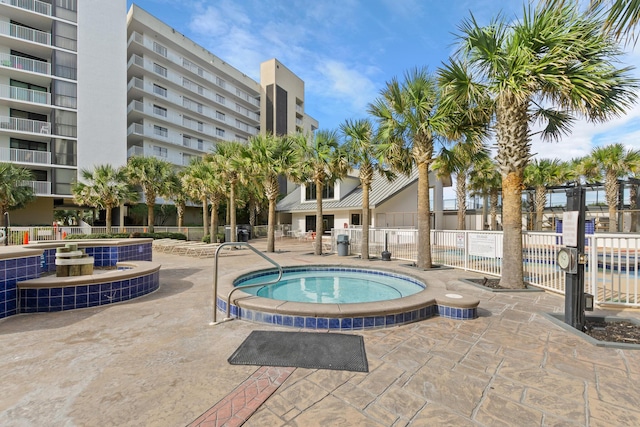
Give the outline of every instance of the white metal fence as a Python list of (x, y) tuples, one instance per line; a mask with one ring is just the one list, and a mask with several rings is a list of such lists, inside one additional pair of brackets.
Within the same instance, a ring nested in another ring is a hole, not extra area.
[[(640, 275), (638, 271), (640, 264), (640, 235), (619, 233), (605, 234), (586, 235), (585, 290), (594, 295), (595, 303), (640, 307), (639, 291)], [(494, 276), (500, 276), (502, 271), (502, 231), (475, 231), (431, 230), (431, 249), (433, 263)], [(550, 232), (523, 232), (523, 259), (524, 279), (531, 284), (544, 289), (564, 294), (565, 288), (565, 273), (556, 266), (556, 253), (562, 245), (562, 234)], [(393, 258), (416, 262), (418, 234), (416, 229), (371, 229), (369, 239), (369, 256), (378, 256), (385, 248), (391, 253)], [(336, 249), (336, 236), (342, 234), (349, 235), (351, 254), (360, 254), (362, 230), (358, 228), (334, 229), (332, 233), (332, 251)]]

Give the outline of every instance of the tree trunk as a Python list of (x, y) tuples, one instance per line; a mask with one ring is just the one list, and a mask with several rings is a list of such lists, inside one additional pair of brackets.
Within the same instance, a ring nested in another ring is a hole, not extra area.
[(466, 225), (465, 223), (467, 206), (466, 205), (466, 176), (463, 174), (458, 174), (456, 181), (456, 195), (458, 207), (457, 216), (457, 230), (466, 230)]
[(367, 260), (369, 259), (369, 225), (370, 221), (369, 217), (370, 213), (369, 204), (369, 200), (370, 184), (363, 181), (362, 186), (362, 231), (361, 254), (361, 258)]
[(608, 170), (605, 175), (605, 195), (607, 202), (608, 206), (609, 218), (609, 232), (618, 232), (618, 226), (617, 209), (619, 194), (619, 187), (616, 175)]
[(230, 209), (230, 230), (231, 242), (237, 242), (236, 227), (237, 226), (236, 221), (236, 214), (235, 191), (235, 182), (231, 182), (230, 185), (229, 201)]
[(203, 226), (204, 234), (205, 236), (209, 234), (208, 213), (208, 203), (207, 198), (202, 199), (203, 209)]
[(212, 200), (211, 203), (212, 206), (211, 211), (211, 216), (210, 220), (211, 226), (210, 228), (211, 232), (210, 239), (210, 243), (216, 243), (217, 236), (218, 222), (217, 212), (219, 205), (219, 200)]
[(185, 207), (186, 206), (182, 203), (178, 203), (176, 204), (177, 214), (177, 224), (178, 228), (182, 228), (183, 226)]
[(490, 229), (494, 231), (498, 229), (497, 221), (498, 201), (499, 196), (497, 190), (493, 190), (490, 194)]
[(105, 217), (106, 232), (107, 234), (111, 234), (112, 214), (112, 209), (111, 207), (107, 207), (105, 210), (105, 214), (106, 218)]
[(418, 164), (418, 242), (417, 267), (423, 269), (428, 269), (432, 267), (432, 263), (430, 239), (430, 212), (428, 162)]
[(322, 255), (322, 237), (324, 232), (323, 227), (323, 205), (322, 201), (323, 191), (323, 181), (320, 180), (315, 183), (316, 185), (316, 227), (315, 252), (314, 250), (315, 255)]
[(276, 199), (269, 199), (268, 216), (268, 221), (267, 244), (267, 252), (275, 252), (275, 226), (276, 204)]
[(638, 223), (638, 185), (634, 184), (630, 184), (630, 199), (631, 219), (630, 232), (634, 233), (637, 231)]
[(544, 206), (545, 208), (547, 197), (547, 192), (545, 186), (540, 186), (535, 188), (535, 197), (534, 202), (536, 214), (535, 219), (535, 231), (542, 231), (543, 222)]
[(154, 214), (154, 210), (155, 202), (150, 202), (148, 198), (147, 200), (148, 216), (148, 231), (151, 233), (155, 232), (154, 231), (154, 221), (155, 223)]
[(522, 179), (522, 173), (513, 172), (503, 177), (503, 206), (502, 210), (503, 226), (503, 249), (502, 272), (500, 283), (503, 288), (521, 289), (525, 287), (523, 280), (522, 247), (522, 213), (521, 209)]

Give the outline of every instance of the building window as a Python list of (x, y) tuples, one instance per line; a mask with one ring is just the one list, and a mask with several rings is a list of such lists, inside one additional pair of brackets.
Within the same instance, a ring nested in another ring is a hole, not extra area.
[(216, 135), (220, 137), (224, 137), (225, 133), (224, 129), (218, 128), (216, 128)]
[(226, 87), (225, 86), (225, 80), (221, 79), (220, 77), (216, 77), (216, 84), (222, 88)]
[(153, 146), (153, 155), (157, 157), (167, 158), (168, 156), (168, 152), (166, 148), (157, 146)]
[(153, 51), (165, 57), (167, 57), (167, 48), (156, 42), (153, 43)]
[(156, 84), (154, 84), (153, 87), (153, 92), (158, 95), (165, 97), (167, 96), (167, 89), (163, 87)]
[(225, 114), (219, 111), (216, 111), (216, 119), (220, 120), (221, 121), (225, 121)]
[(154, 114), (164, 117), (167, 117), (167, 109), (163, 107), (157, 106), (159, 105), (154, 105), (153, 110)]
[(198, 139), (197, 142), (198, 146), (198, 150), (204, 150), (204, 141), (202, 139)]
[(225, 104), (225, 97), (219, 94), (216, 94), (216, 102), (220, 103), (221, 104)]
[(191, 137), (186, 135), (183, 135), (183, 146), (187, 147), (191, 147)]
[(164, 137), (168, 137), (168, 129), (157, 125), (154, 125), (154, 134), (157, 135)]
[[(306, 185), (305, 200), (316, 200), (316, 187), (315, 183), (307, 183)], [(323, 187), (323, 192), (322, 199), (334, 199), (334, 186), (332, 183), (326, 184)]]
[(164, 67), (156, 63), (154, 63), (154, 72), (164, 77), (167, 77), (167, 68)]

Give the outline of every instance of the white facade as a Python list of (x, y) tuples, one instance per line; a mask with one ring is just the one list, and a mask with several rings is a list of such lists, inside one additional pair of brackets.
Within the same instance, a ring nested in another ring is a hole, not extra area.
[(123, 106), (126, 105), (126, 81), (124, 77), (126, 73), (126, 4), (126, 0), (82, 0), (78, 12), (78, 109), (79, 113), (78, 134), (80, 145), (78, 152), (78, 168), (92, 169), (97, 165), (104, 164), (106, 159), (115, 168), (126, 164), (126, 111)]
[(126, 9), (126, 0), (95, 1), (87, 0), (24, 1), (14, 0), (1, 0), (0, 5), (0, 161), (13, 163), (32, 171), (34, 178), (30, 183), (39, 199), (24, 210), (11, 213), (11, 224), (52, 224), (54, 206), (72, 206), (71, 185), (77, 178), (78, 170), (108, 159), (112, 164), (124, 163), (126, 118), (122, 110), (126, 95), (124, 78), (125, 32), (124, 16)]
[(212, 150), (217, 141), (245, 141), (259, 133), (260, 119), (260, 85), (200, 46), (138, 7), (134, 4), (129, 10), (127, 19), (128, 49), (127, 77), (128, 157), (135, 155), (154, 156), (180, 166), (187, 166), (192, 159), (199, 158)]

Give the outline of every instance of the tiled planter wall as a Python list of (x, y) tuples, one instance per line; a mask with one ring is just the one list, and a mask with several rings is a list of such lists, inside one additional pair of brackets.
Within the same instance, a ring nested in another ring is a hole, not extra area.
[(40, 273), (40, 258), (37, 256), (31, 256), (22, 258), (6, 259), (0, 259), (0, 318), (2, 318), (17, 314), (18, 304), (18, 296), (16, 283), (20, 281), (32, 279), (39, 277)]

